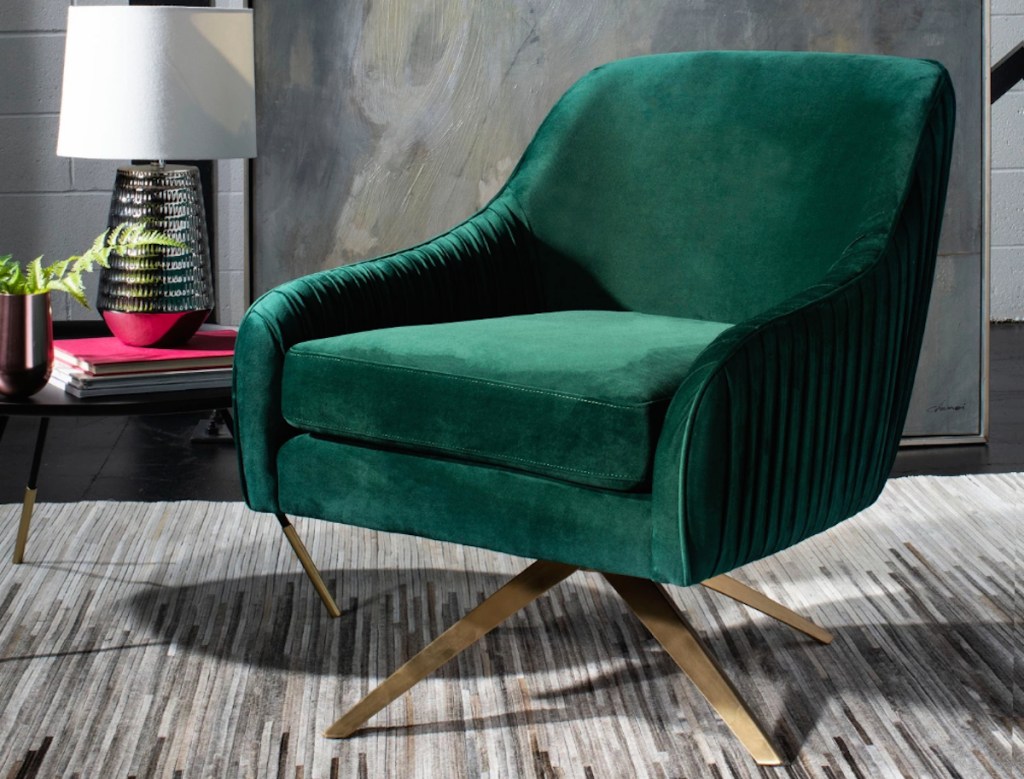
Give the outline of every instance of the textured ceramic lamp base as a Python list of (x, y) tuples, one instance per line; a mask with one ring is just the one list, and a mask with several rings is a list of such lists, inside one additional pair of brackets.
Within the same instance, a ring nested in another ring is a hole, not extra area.
[(109, 268), (102, 270), (97, 306), (114, 335), (126, 344), (138, 346), (172, 346), (187, 341), (208, 316), (213, 306), (213, 290), (208, 236), (198, 169), (192, 166), (150, 164), (125, 167), (118, 169), (108, 223), (111, 228), (122, 222), (145, 222), (148, 227), (165, 233), (183, 244), (185, 248), (151, 247), (143, 251), (112, 255)]

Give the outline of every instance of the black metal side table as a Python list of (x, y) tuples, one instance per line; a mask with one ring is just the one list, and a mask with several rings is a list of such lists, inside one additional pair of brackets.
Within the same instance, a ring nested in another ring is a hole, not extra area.
[[(39, 424), (21, 514), (13, 558), (15, 565), (23, 562), (37, 489), (37, 483), (50, 419), (57, 417), (90, 416), (127, 416), (182, 413), (219, 410), (230, 431), (232, 422), (229, 412), (232, 400), (230, 388), (188, 390), (168, 392), (80, 399), (49, 384), (38, 393), (27, 399), (13, 400), (0, 396), (0, 440), (10, 416), (37, 417)], [(55, 337), (62, 338), (98, 336), (109, 334), (100, 322), (73, 323), (54, 322)]]

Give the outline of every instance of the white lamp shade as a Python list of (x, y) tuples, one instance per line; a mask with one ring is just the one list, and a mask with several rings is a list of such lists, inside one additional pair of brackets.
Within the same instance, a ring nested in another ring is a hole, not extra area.
[(69, 6), (57, 155), (69, 157), (158, 160), (175, 159), (213, 159), (255, 157), (256, 149), (252, 10), (183, 7), (113, 6)]

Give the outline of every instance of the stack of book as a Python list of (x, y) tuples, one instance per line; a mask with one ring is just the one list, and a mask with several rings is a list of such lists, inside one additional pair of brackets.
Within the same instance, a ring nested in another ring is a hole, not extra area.
[(203, 329), (182, 346), (173, 348), (146, 348), (125, 345), (115, 337), (101, 337), (54, 340), (54, 363), (50, 383), (79, 398), (89, 398), (117, 395), (158, 393), (209, 388), (225, 388), (230, 386), (236, 331), (227, 329)]

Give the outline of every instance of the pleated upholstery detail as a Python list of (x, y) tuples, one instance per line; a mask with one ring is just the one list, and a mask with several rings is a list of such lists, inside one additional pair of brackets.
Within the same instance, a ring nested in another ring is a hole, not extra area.
[(284, 421), (280, 408), (284, 359), (288, 349), (300, 342), (377, 328), (436, 323), (536, 312), (538, 308), (533, 241), (520, 220), (504, 204), (496, 202), (451, 231), (417, 247), (382, 258), (331, 269), (294, 280), (266, 293), (250, 307), (240, 329), (235, 357), (234, 394), (236, 445), (246, 500), (255, 510), (278, 511), (276, 451), (297, 432)]
[(955, 108), (951, 84), (945, 73), (936, 83), (934, 98), (897, 219), (874, 225), (850, 247), (822, 282), (780, 306), (724, 333), (701, 357), (673, 403), (658, 452), (654, 491), (653, 576), (664, 581), (695, 582), (782, 550), (859, 512), (877, 499), (895, 459), (913, 385), (927, 312), (948, 176)]

